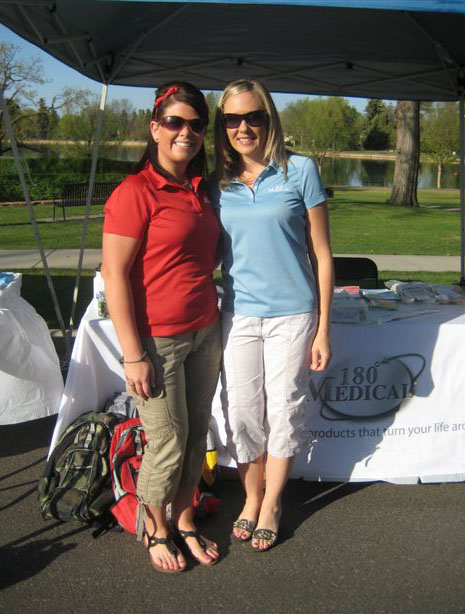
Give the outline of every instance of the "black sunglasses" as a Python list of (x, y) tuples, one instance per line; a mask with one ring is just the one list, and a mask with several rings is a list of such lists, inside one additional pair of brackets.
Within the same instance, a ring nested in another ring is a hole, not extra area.
[(262, 110), (256, 110), (248, 113), (242, 114), (224, 113), (223, 116), (225, 127), (228, 129), (233, 129), (238, 128), (243, 120), (248, 125), (252, 127), (261, 127), (265, 125), (268, 119), (268, 115), (266, 111)]
[(170, 116), (166, 116), (160, 119), (159, 122), (163, 127), (171, 131), (180, 131), (183, 127), (187, 125), (191, 131), (195, 134), (200, 134), (205, 131), (206, 127), (206, 123), (202, 119), (198, 118), (190, 120), (183, 118), (179, 116), (174, 115)]

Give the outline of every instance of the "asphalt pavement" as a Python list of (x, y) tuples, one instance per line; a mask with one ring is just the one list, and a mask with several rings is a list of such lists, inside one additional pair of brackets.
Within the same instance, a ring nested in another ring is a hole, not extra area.
[(150, 565), (147, 551), (129, 535), (112, 531), (94, 540), (88, 527), (77, 524), (43, 520), (37, 506), (37, 480), (43, 470), (55, 418), (47, 418), (27, 423), (0, 427), (0, 611), (10, 614), (22, 613), (125, 614), (257, 613), (354, 614), (452, 614), (465, 612), (465, 556), (464, 483), (401, 485), (385, 483), (314, 483), (297, 480), (290, 481), (285, 492), (282, 528), (277, 545), (269, 553), (254, 553), (249, 544), (230, 544), (230, 528), (241, 508), (241, 489), (237, 480), (222, 478), (215, 490), (222, 502), (220, 511), (201, 521), (201, 530), (218, 541), (223, 559), (212, 569), (193, 564), (183, 574), (169, 575), (158, 573)]
[[(223, 559), (212, 569), (192, 563), (187, 572), (176, 575), (159, 574), (150, 565), (147, 551), (129, 535), (112, 531), (94, 540), (90, 528), (77, 524), (42, 520), (37, 503), (37, 480), (43, 472), (55, 417), (20, 424), (0, 426), (0, 611), (11, 614), (65, 612), (76, 614), (181, 614), (202, 613), (333, 614), (446, 614), (465, 613), (465, 556), (464, 483), (400, 485), (385, 483), (320, 483), (291, 480), (285, 490), (283, 520), (278, 543), (269, 553), (255, 553), (248, 544), (231, 544), (229, 531), (243, 504), (240, 483), (224, 471), (214, 491), (221, 501), (220, 511), (200, 521), (202, 531), (219, 542)], [(371, 255), (380, 270), (458, 270), (458, 258)], [(0, 270), (41, 267), (37, 251), (0, 252)], [(48, 250), (49, 267), (74, 268), (78, 258), (76, 250)], [(100, 250), (85, 250), (84, 267), (93, 269), (101, 262)]]
[[(402, 255), (358, 254), (334, 254), (338, 256), (360, 256), (370, 258), (376, 262), (378, 270), (401, 271), (445, 271), (460, 272), (460, 256), (436, 256)], [(42, 269), (43, 265), (40, 254), (38, 250), (0, 250), (0, 271), (7, 271), (17, 269)], [(79, 250), (62, 250), (44, 249), (49, 268), (59, 268), (76, 269), (79, 261)], [(101, 262), (101, 249), (86, 249), (84, 252), (82, 266), (87, 269), (95, 269)]]

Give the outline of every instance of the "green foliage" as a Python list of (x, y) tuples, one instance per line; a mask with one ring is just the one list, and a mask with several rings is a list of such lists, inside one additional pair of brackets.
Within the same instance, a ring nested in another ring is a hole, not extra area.
[[(73, 156), (90, 158), (95, 140), (99, 109), (98, 99), (87, 90), (79, 90), (68, 88), (64, 105), (64, 113), (59, 120), (53, 133), (54, 137), (61, 140), (67, 148), (68, 155)], [(110, 102), (106, 106), (103, 120), (100, 147), (104, 149), (107, 142), (120, 143), (126, 140), (135, 140), (146, 141), (148, 135), (151, 113), (149, 109), (136, 111), (128, 98)]]
[(427, 106), (421, 119), (421, 150), (434, 160), (438, 166), (437, 188), (441, 188), (441, 174), (443, 165), (452, 162), (456, 159), (459, 147), (458, 104), (445, 102), (441, 103), (434, 103)]
[[(206, 149), (212, 151), (214, 147), (214, 122), (216, 113), (217, 105), (220, 95), (219, 93), (212, 92), (208, 92), (205, 97), (209, 110), (209, 123), (207, 131), (205, 137), (205, 145)], [(214, 162), (213, 164), (209, 164), (209, 168), (214, 168)]]
[(330, 152), (338, 152), (345, 148), (352, 149), (357, 148), (358, 136), (359, 114), (346, 100), (340, 97), (320, 98), (311, 100), (307, 99), (301, 99), (287, 105), (281, 115), (284, 129), (287, 135), (292, 135), (298, 148), (307, 150), (320, 167)]
[(362, 147), (367, 150), (386, 150), (395, 147), (395, 108), (391, 105), (386, 105), (382, 100), (370, 99), (367, 104), (365, 111), (365, 117), (362, 123), (360, 136)]
[[(91, 160), (83, 158), (29, 158), (22, 160), (23, 168), (28, 186), (31, 200), (47, 200), (58, 198), (60, 194), (61, 186), (64, 182), (86, 182), (89, 178)], [(13, 159), (0, 158), (0, 202), (20, 201), (24, 199)], [(133, 162), (102, 159), (98, 159), (96, 181), (121, 181), (131, 170)]]
[[(28, 60), (22, 60), (20, 56), (21, 48), (11, 43), (0, 42), (0, 84), (6, 103), (12, 125), (17, 139), (21, 139), (22, 135), (28, 124), (28, 120), (37, 113), (37, 98), (32, 86), (46, 83), (43, 75), (41, 61), (37, 58), (32, 58)], [(5, 124), (3, 120), (3, 110), (0, 108), (0, 157), (5, 151), (10, 149)]]

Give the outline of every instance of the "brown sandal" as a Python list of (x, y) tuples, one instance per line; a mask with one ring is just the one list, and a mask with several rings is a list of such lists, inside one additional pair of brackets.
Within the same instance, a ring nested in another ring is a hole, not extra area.
[[(189, 555), (201, 565), (210, 567), (216, 564), (220, 559), (211, 557), (212, 556), (207, 553), (208, 545), (203, 536), (196, 530), (183, 530), (176, 528), (177, 535), (183, 540), (183, 545), (187, 548)], [(199, 559), (193, 554), (186, 541), (189, 537), (195, 538), (202, 549), (210, 558), (210, 562), (204, 562)]]
[[(149, 535), (145, 527), (144, 527), (142, 539), (145, 546), (148, 551), (153, 547), (160, 544), (165, 545), (170, 554), (171, 554), (177, 559), (180, 553), (180, 552), (174, 543), (172, 538), (169, 536), (165, 538), (162, 537), (150, 536)], [(153, 567), (158, 571), (164, 573), (177, 573), (185, 571), (185, 567), (180, 567), (176, 569), (166, 569), (162, 566), (156, 564), (153, 559), (149, 552), (150, 559)], [(147, 541), (144, 541), (146, 537)]]

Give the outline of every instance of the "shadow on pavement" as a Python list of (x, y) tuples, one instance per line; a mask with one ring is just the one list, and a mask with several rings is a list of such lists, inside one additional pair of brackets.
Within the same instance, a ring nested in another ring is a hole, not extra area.
[(57, 415), (53, 415), (47, 417), (18, 424), (4, 425), (0, 425), (0, 457), (12, 456), (26, 453), (39, 448), (48, 448), (51, 440), (57, 417)]
[(78, 543), (64, 543), (63, 540), (87, 530), (86, 526), (79, 527), (68, 532), (55, 539), (33, 539), (39, 535), (61, 526), (62, 522), (57, 522), (43, 529), (22, 537), (0, 548), (0, 590), (32, 577), (44, 569), (59, 556), (77, 547)]

